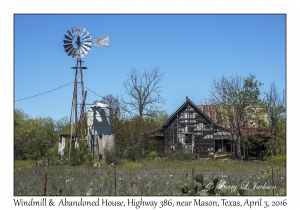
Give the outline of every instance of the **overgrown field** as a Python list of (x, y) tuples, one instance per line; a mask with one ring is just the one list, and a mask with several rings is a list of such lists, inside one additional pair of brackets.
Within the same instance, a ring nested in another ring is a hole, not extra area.
[[(286, 195), (286, 170), (285, 165), (274, 165), (269, 162), (233, 160), (231, 159), (218, 159), (174, 160), (159, 158), (151, 158), (135, 162), (123, 161), (116, 166), (109, 166), (104, 162), (96, 162), (91, 165), (71, 166), (66, 165), (48, 166), (40, 165), (35, 162), (16, 161), (14, 166), (14, 196), (35, 196), (44, 195), (44, 190), (47, 195), (76, 196), (84, 196), (88, 195), (99, 196), (107, 196), (111, 195), (122, 196), (155, 196), (159, 195), (182, 196), (183, 194), (194, 195), (208, 195), (202, 192), (204, 188), (208, 189), (209, 195), (221, 195), (227, 196), (242, 195), (266, 196), (279, 195)], [(216, 187), (212, 191), (208, 186), (213, 186), (214, 183)], [(47, 169), (47, 181), (45, 186), (45, 177)], [(202, 182), (198, 181), (202, 174), (203, 176)]]

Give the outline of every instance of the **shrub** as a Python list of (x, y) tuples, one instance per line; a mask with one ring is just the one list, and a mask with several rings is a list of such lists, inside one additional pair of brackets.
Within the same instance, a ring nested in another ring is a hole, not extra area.
[(150, 151), (148, 156), (152, 157), (156, 157), (157, 156), (156, 151)]
[(171, 159), (182, 160), (193, 160), (198, 158), (198, 155), (196, 153), (192, 153), (187, 149), (180, 143), (179, 143), (175, 145), (176, 150), (172, 151), (170, 151), (166, 152), (166, 156)]
[(285, 166), (286, 164), (286, 155), (278, 155), (274, 156), (271, 156), (267, 158), (267, 161), (272, 164), (278, 165), (282, 165)]
[(133, 162), (138, 160), (142, 158), (143, 157), (142, 154), (140, 147), (138, 144), (133, 145), (127, 146), (126, 150), (124, 152), (124, 157), (129, 160), (133, 161)]
[(91, 163), (92, 165), (92, 156), (85, 141), (81, 140), (79, 140), (78, 143), (78, 147), (76, 148), (75, 149), (73, 144), (72, 147), (70, 159), (66, 156), (69, 156), (69, 144), (65, 144), (67, 145), (64, 150), (64, 154), (65, 154), (63, 158), (64, 162), (69, 161), (70, 164), (73, 165), (79, 165), (85, 163)]
[(109, 148), (105, 147), (103, 152), (104, 154), (104, 159), (108, 166), (109, 165), (113, 163), (114, 165), (118, 165), (119, 159), (118, 155), (115, 148), (107, 149)]

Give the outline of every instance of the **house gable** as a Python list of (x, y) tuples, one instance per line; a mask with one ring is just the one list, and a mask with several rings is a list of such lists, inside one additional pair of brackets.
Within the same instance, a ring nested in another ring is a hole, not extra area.
[(187, 99), (183, 105), (182, 103), (182, 105), (178, 110), (174, 112), (162, 126), (164, 128), (168, 127), (177, 117), (179, 115), (188, 108), (191, 107), (197, 113), (205, 120), (210, 124), (214, 124), (213, 120), (208, 117), (203, 111), (199, 109), (199, 107), (194, 104), (191, 100), (187, 98)]
[(172, 114), (166, 122), (162, 125), (162, 129), (164, 134), (164, 150), (175, 150), (179, 145), (183, 145), (187, 147), (191, 148), (192, 152), (200, 155), (200, 157), (210, 157), (214, 155), (215, 148), (215, 144), (214, 137), (215, 133), (219, 128), (216, 124), (189, 99), (188, 99), (181, 105), (177, 111)]

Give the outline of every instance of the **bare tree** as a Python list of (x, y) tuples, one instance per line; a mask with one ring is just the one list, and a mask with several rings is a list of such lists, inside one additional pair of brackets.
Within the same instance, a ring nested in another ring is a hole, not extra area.
[(159, 104), (165, 103), (160, 94), (161, 92), (161, 84), (164, 74), (159, 71), (161, 70), (157, 67), (149, 70), (146, 69), (142, 72), (136, 69), (131, 69), (127, 79), (124, 82), (124, 86), (126, 93), (129, 97), (129, 100), (125, 102), (132, 110), (137, 112), (140, 117), (147, 116), (151, 116), (153, 113), (153, 111), (160, 108)]
[(281, 153), (285, 145), (286, 141), (285, 142), (286, 134), (285, 136), (286, 128), (285, 122), (286, 104), (286, 93), (283, 89), (282, 93), (278, 92), (278, 91), (274, 82), (270, 85), (270, 87), (269, 92), (265, 92), (265, 100), (264, 98), (267, 114), (268, 114), (269, 128), (271, 132), (272, 136), (271, 141), (271, 153), (272, 155), (276, 155), (279, 153)]
[(112, 114), (112, 119), (119, 119), (123, 116), (126, 109), (122, 99), (118, 96), (113, 96), (112, 94), (108, 94), (110, 95), (103, 96), (101, 101), (106, 104), (111, 108)]

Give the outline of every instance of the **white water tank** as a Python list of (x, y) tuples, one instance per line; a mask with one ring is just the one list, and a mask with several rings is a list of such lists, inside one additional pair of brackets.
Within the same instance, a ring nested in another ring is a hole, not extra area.
[(99, 135), (103, 134), (106, 135), (110, 135), (111, 133), (111, 108), (107, 105), (103, 103), (99, 102), (96, 102), (93, 106), (89, 107), (87, 111), (88, 134), (89, 135)]

